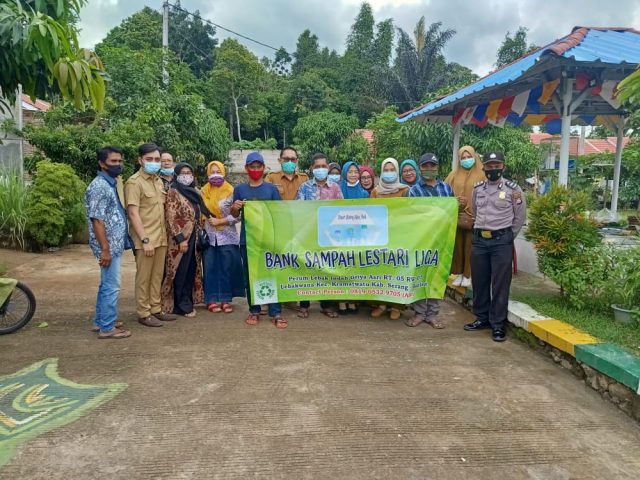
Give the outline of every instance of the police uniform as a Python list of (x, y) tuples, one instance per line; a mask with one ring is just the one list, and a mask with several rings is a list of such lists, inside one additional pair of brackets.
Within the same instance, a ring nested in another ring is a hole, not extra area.
[[(512, 276), (513, 241), (524, 224), (526, 213), (526, 207), (524, 195), (521, 189), (516, 183), (502, 178), (493, 181), (485, 180), (475, 184), (472, 199), (472, 205), (475, 215), (472, 244), (471, 265), (473, 284), (473, 310), (477, 320), (465, 326), (465, 330), (478, 330), (488, 328), (493, 329), (493, 340), (504, 341), (507, 318), (509, 293)], [(504, 161), (504, 156), (496, 151), (484, 155), (483, 164), (492, 161)]]

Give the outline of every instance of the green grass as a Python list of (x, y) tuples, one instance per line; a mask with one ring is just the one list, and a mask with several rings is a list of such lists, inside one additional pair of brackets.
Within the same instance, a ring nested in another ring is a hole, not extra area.
[(580, 310), (569, 307), (560, 296), (540, 293), (529, 292), (525, 293), (512, 293), (511, 298), (529, 305), (543, 315), (563, 321), (594, 336), (604, 343), (612, 343), (625, 348), (636, 355), (640, 355), (640, 326), (637, 321), (629, 325), (620, 324), (614, 320), (612, 311), (610, 314), (593, 311)]

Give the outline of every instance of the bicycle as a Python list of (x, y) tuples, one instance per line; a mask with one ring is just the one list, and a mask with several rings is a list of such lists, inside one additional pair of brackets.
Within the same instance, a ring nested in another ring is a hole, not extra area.
[(0, 335), (12, 333), (25, 326), (32, 318), (35, 312), (36, 306), (36, 300), (32, 291), (24, 284), (14, 279), (8, 278), (0, 278), (0, 319)]

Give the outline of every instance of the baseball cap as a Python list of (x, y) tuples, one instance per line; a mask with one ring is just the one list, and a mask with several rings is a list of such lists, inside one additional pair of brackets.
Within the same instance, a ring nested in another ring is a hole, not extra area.
[(482, 164), (492, 161), (499, 161), (504, 163), (505, 159), (504, 154), (500, 152), (499, 152), (492, 151), (485, 153), (482, 158)]
[(424, 153), (420, 158), (418, 163), (421, 165), (427, 163), (433, 163), (437, 165), (439, 165), (439, 161), (435, 154), (431, 153)]
[(264, 160), (263, 156), (258, 152), (257, 151), (253, 151), (248, 154), (246, 158), (246, 163), (244, 164), (248, 165), (254, 162), (259, 162), (263, 164), (265, 163)]

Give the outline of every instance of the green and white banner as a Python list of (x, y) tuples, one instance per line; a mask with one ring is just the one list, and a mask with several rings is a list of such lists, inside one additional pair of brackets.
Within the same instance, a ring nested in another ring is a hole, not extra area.
[(456, 198), (404, 198), (322, 201), (249, 201), (244, 208), (252, 304), (261, 304), (307, 300), (371, 300), (407, 304), (426, 298), (442, 298), (446, 287), (454, 246), (458, 206)]

